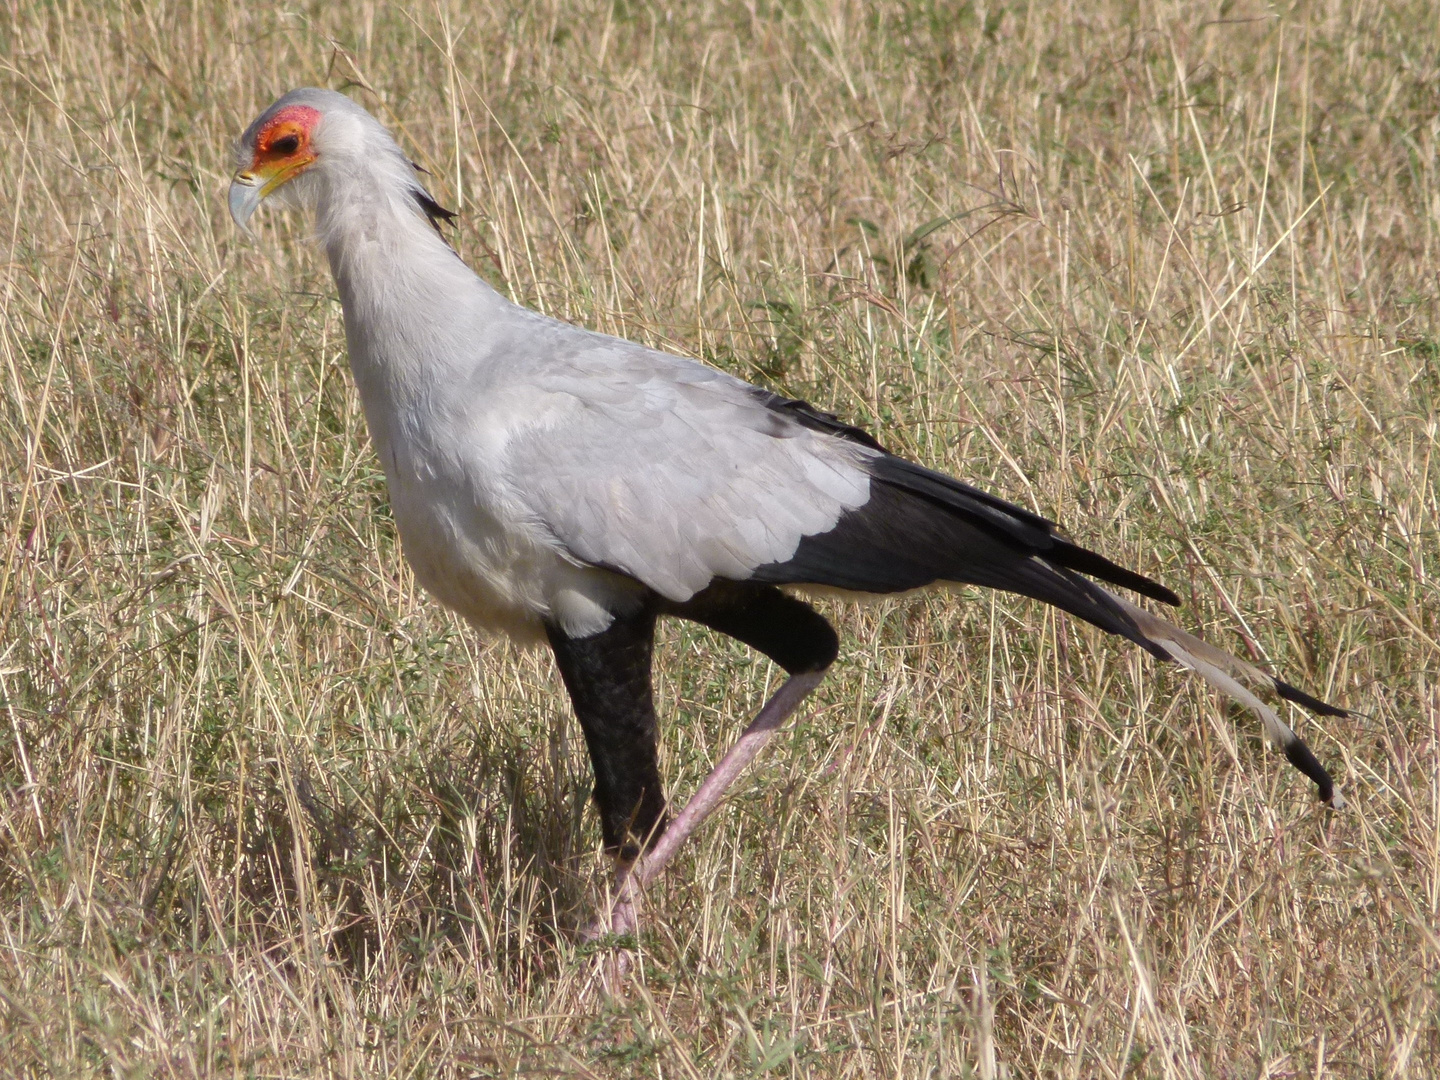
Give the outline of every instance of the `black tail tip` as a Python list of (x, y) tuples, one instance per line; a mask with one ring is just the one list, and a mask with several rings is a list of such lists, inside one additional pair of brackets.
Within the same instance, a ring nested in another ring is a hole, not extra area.
[(1302, 740), (1296, 738), (1284, 747), (1284, 753), (1291, 764), (1315, 783), (1319, 799), (1333, 809), (1338, 810), (1344, 808), (1345, 800), (1336, 787), (1330, 775)]
[(1277, 694), (1284, 699), (1291, 701), (1318, 715), (1337, 717), (1346, 717), (1351, 714), (1348, 710), (1329, 704), (1275, 677), (1273, 681)]

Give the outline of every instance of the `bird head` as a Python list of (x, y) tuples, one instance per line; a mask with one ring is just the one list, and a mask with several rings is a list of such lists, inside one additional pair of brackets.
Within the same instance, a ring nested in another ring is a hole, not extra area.
[(414, 177), (414, 164), (406, 157), (385, 127), (361, 106), (338, 92), (316, 88), (299, 88), (284, 95), (265, 110), (243, 134), (236, 148), (237, 169), (229, 190), (229, 209), (236, 223), (248, 232), (248, 221), (263, 200), (275, 194), (284, 202), (301, 207), (315, 207), (328, 184), (358, 181), (398, 196), (401, 202), (421, 212), (438, 233), (440, 224), (456, 216), (439, 205)]
[(369, 128), (379, 129), (384, 143), (394, 146), (382, 127), (362, 108), (340, 93), (316, 88), (301, 88), (287, 93), (263, 112), (244, 133), (237, 147), (237, 169), (229, 190), (229, 209), (235, 221), (243, 230), (261, 201), (280, 191), (286, 202), (305, 206), (314, 202), (316, 174), (337, 163), (359, 156), (373, 135)]

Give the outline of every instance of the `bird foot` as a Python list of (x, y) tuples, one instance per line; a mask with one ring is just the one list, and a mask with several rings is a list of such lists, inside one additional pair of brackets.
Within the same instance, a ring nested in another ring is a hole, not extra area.
[(603, 990), (606, 997), (614, 999), (623, 999), (627, 982), (638, 961), (638, 952), (629, 948), (621, 948), (607, 951), (594, 957), (592, 961), (593, 976)]
[(613, 898), (608, 911), (596, 916), (580, 930), (580, 939), (583, 944), (589, 945), (600, 944), (610, 939), (623, 938), (634, 938), (638, 933), (638, 918), (635, 904), (631, 901)]
[(638, 961), (639, 904), (637, 898), (629, 895), (627, 867), (617, 874), (617, 882), (609, 900), (608, 908), (585, 925), (579, 933), (582, 944), (595, 946), (594, 959), (595, 973), (606, 994), (613, 997), (621, 996), (625, 982)]

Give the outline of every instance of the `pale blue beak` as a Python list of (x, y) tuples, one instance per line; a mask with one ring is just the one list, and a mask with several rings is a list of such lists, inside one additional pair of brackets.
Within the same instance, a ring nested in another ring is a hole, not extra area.
[(240, 173), (233, 179), (229, 189), (228, 203), (232, 218), (242, 231), (250, 233), (248, 222), (264, 197), (264, 190), (260, 178), (248, 173)]

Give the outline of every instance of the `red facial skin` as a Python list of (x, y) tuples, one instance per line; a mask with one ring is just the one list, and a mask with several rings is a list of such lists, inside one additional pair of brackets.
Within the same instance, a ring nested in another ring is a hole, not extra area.
[(253, 162), (247, 172), (264, 176), (273, 176), (284, 172), (287, 178), (305, 167), (316, 159), (311, 147), (311, 132), (322, 116), (317, 110), (305, 105), (291, 105), (277, 112), (256, 137)]

